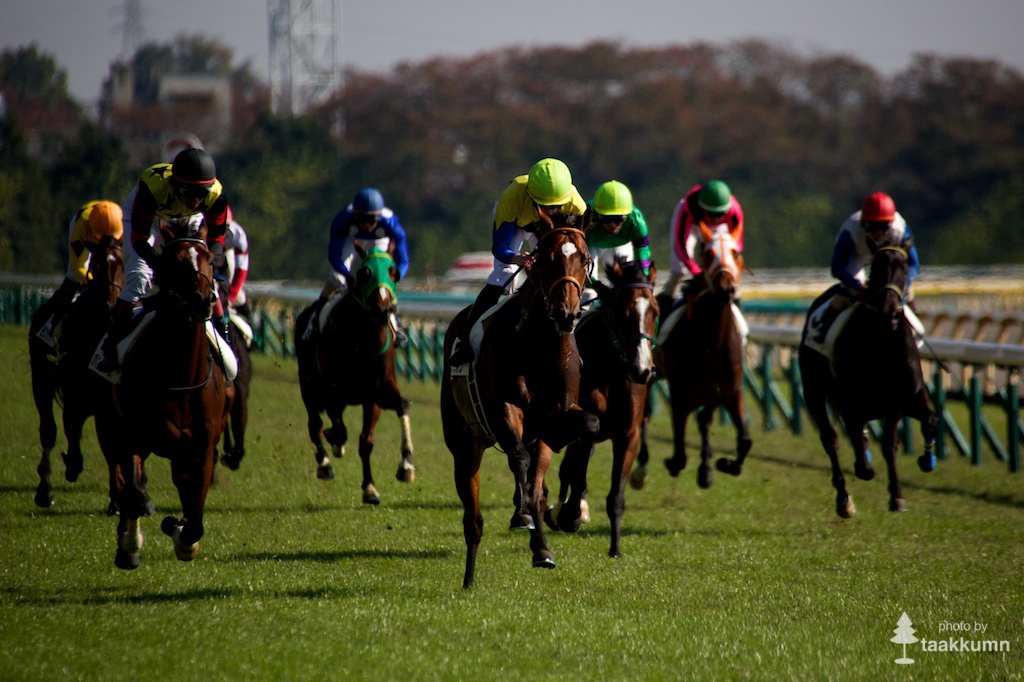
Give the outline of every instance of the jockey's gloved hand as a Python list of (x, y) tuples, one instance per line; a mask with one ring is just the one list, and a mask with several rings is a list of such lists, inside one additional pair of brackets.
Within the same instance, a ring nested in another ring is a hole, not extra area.
[(226, 313), (214, 319), (215, 325), (218, 331), (223, 335), (225, 339), (229, 339), (230, 329), (231, 324), (229, 315)]

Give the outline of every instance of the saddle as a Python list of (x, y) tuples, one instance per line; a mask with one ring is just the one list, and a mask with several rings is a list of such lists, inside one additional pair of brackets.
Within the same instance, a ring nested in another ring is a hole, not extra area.
[[(671, 311), (661, 321), (655, 341), (655, 345), (660, 345), (665, 343), (683, 316), (688, 316), (692, 306), (683, 296), (673, 300)], [(736, 303), (730, 303), (737, 330), (741, 337), (743, 345), (746, 346), (749, 333), (749, 325)]]

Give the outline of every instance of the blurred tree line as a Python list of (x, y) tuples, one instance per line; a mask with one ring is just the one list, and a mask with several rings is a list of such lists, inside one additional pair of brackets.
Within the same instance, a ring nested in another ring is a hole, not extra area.
[[(773, 44), (753, 40), (722, 46), (701, 43), (655, 49), (628, 49), (603, 41), (576, 48), (505, 49), (466, 59), (436, 59), (402, 65), (387, 74), (348, 72), (344, 88), (304, 117), (280, 118), (264, 108), (237, 116), (227, 147), (215, 157), (236, 217), (249, 233), (255, 278), (321, 279), (325, 273), (329, 221), (361, 186), (376, 185), (407, 226), (414, 278), (443, 273), (460, 252), (490, 249), (490, 209), (504, 186), (538, 159), (550, 155), (566, 161), (581, 192), (588, 198), (600, 183), (613, 178), (628, 184), (648, 221), (656, 261), (668, 267), (668, 220), (677, 201), (693, 185), (715, 177), (728, 182), (746, 213), (746, 263), (753, 269), (798, 266), (827, 267), (838, 225), (875, 189), (890, 193), (915, 232), (923, 264), (1022, 263), (1024, 254), (1024, 75), (996, 61), (918, 55), (904, 71), (887, 78), (855, 59), (840, 55), (800, 56)], [(67, 93), (64, 74), (51, 58), (33, 48), (0, 54), (0, 83), (8, 113), (0, 123), (0, 271), (59, 272), (65, 267), (65, 223), (78, 205), (95, 197), (122, 199), (143, 168), (128, 168), (125, 140), (85, 118)], [(157, 63), (180, 70), (231, 69), (231, 52), (213, 41), (180, 38), (174, 47), (144, 46), (136, 57), (154, 75)], [(25, 133), (33, 124), (25, 115), (39, 101), (76, 113), (76, 124), (30, 152)], [(135, 85), (147, 92), (154, 84), (144, 79)]]

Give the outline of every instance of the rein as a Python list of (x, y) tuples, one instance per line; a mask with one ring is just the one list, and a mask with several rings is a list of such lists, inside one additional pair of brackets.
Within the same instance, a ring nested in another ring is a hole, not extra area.
[(189, 391), (202, 389), (208, 384), (213, 374), (213, 358), (212, 353), (208, 353), (207, 357), (208, 361), (208, 369), (206, 378), (202, 383), (190, 386), (178, 387), (168, 387), (168, 389), (166, 390), (180, 392)]

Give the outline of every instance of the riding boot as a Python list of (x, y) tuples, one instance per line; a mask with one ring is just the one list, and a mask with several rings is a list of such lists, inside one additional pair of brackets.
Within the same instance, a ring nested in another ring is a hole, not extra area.
[(485, 311), (496, 305), (504, 288), (498, 285), (486, 284), (480, 292), (472, 307), (461, 332), (456, 339), (451, 354), (450, 361), (452, 366), (459, 366), (471, 361), (474, 356), (469, 339), (471, 329)]

